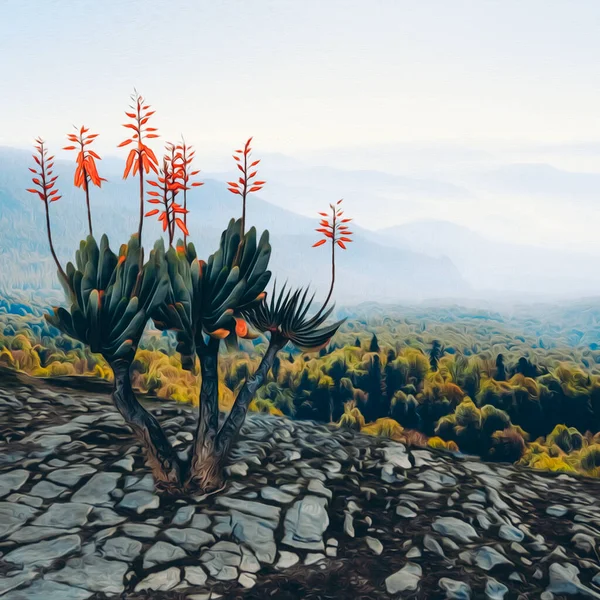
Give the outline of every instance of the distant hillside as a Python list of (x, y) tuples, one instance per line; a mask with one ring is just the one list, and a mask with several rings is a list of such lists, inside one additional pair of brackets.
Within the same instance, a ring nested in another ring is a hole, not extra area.
[[(437, 258), (403, 248), (393, 248), (379, 244), (360, 229), (356, 229), (355, 242), (346, 253), (340, 252), (336, 296), (342, 303), (376, 300), (420, 299), (459, 296), (467, 292), (468, 286), (452, 262), (446, 258)], [(45, 233), (43, 204), (24, 189), (29, 186), (28, 169), (30, 158), (27, 152), (0, 147), (0, 224), (3, 234), (0, 240), (0, 254), (4, 262), (0, 273), (0, 286), (39, 289), (57, 287), (53, 264), (50, 258)], [(313, 249), (315, 220), (296, 214), (252, 196), (248, 209), (248, 221), (260, 230), (268, 228), (272, 235), (273, 254), (272, 270), (280, 281), (289, 280), (294, 283), (311, 283), (324, 294), (329, 278), (328, 253), (322, 249)], [(97, 231), (106, 232), (114, 244), (125, 242), (137, 226), (137, 182), (121, 180), (120, 163), (110, 159), (101, 173), (110, 180), (99, 190), (93, 190), (92, 201), (93, 221)], [(222, 182), (207, 180), (204, 186), (190, 195), (189, 228), (199, 253), (205, 256), (214, 251), (220, 234), (230, 218), (240, 213), (239, 198), (228, 193)], [(51, 206), (55, 245), (62, 261), (72, 260), (79, 241), (86, 233), (86, 217), (82, 191), (73, 189), (72, 180), (73, 164), (57, 161), (56, 169), (63, 198)], [(161, 234), (160, 229), (155, 219), (146, 219), (144, 232), (146, 240), (154, 240)]]
[(597, 267), (597, 257), (581, 253), (571, 253), (525, 245), (505, 243), (491, 240), (465, 227), (446, 221), (422, 220), (380, 230), (377, 234), (380, 241), (398, 248), (426, 254), (432, 257), (446, 257), (455, 264), (465, 278), (476, 290), (483, 291), (521, 292), (525, 294), (538, 295), (548, 294), (561, 295), (594, 294), (600, 290), (600, 273)]

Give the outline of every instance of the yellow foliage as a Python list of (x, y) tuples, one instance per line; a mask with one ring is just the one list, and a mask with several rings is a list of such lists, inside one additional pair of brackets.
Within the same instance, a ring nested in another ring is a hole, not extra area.
[(459, 450), (458, 445), (453, 441), (446, 441), (439, 437), (436, 436), (429, 439), (427, 443), (429, 447), (437, 449), (442, 449), (453, 452), (458, 452)]
[(342, 427), (355, 430), (361, 430), (365, 425), (365, 421), (364, 417), (353, 400), (344, 404), (344, 411), (338, 423), (338, 427)]
[(249, 406), (249, 411), (253, 412), (257, 412), (264, 413), (276, 416), (284, 416), (282, 411), (276, 407), (268, 400), (258, 398), (260, 399), (253, 399)]
[(403, 441), (404, 439), (403, 433), (404, 429), (398, 422), (393, 419), (384, 417), (379, 419), (372, 423), (361, 428), (361, 432), (368, 435), (379, 437), (383, 437), (391, 439), (395, 441)]

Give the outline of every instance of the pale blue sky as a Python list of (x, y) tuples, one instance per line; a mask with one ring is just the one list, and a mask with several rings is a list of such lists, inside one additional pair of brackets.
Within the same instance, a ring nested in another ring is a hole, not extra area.
[(157, 110), (155, 124), (167, 138), (183, 133), (192, 143), (221, 152), (253, 134), (262, 149), (290, 153), (327, 148), (416, 141), (564, 143), (600, 139), (600, 2), (593, 0), (420, 0), (326, 0), (273, 1), (211, 0), (0, 0), (0, 145), (27, 146), (35, 135), (43, 135), (53, 144), (61, 143), (72, 124), (84, 122), (101, 134), (97, 147), (112, 154), (124, 131), (118, 126), (134, 84)]

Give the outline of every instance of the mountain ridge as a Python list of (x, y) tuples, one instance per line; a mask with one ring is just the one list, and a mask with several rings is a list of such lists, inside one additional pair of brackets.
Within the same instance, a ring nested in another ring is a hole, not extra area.
[[(348, 252), (338, 252), (338, 280), (335, 295), (345, 303), (364, 300), (367, 288), (372, 298), (383, 300), (416, 299), (462, 294), (470, 288), (451, 261), (433, 258), (408, 249), (396, 249), (377, 244), (364, 229), (356, 227), (354, 241)], [(2, 277), (6, 286), (56, 288), (57, 284), (46, 241), (43, 204), (24, 190), (28, 186), (27, 155), (25, 151), (12, 152), (0, 147), (0, 224), (7, 233), (0, 241), (0, 254), (9, 258), (10, 268), (4, 269)], [(291, 212), (254, 195), (249, 198), (247, 212), (249, 225), (270, 231), (273, 249), (271, 268), (278, 278), (302, 285), (312, 284), (323, 296), (329, 285), (329, 257), (320, 250), (310, 248), (318, 236), (314, 231), (318, 220)], [(229, 193), (221, 182), (208, 179), (203, 187), (188, 196), (188, 225), (200, 256), (207, 256), (216, 250), (221, 232), (231, 217), (241, 213), (240, 198)], [(111, 240), (126, 241), (137, 228), (137, 183), (112, 177), (100, 190), (93, 188), (91, 196), (91, 212), (96, 229), (106, 232)], [(73, 260), (78, 241), (87, 234), (84, 197), (82, 191), (72, 187), (73, 164), (57, 159), (55, 169), (59, 176), (58, 184), (63, 196), (60, 201), (51, 205), (51, 220), (56, 250), (61, 261)], [(153, 240), (162, 235), (156, 220), (145, 219), (143, 238)]]

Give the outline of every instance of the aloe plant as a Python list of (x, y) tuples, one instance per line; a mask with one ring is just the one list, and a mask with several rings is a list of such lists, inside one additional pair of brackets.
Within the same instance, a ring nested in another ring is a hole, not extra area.
[[(231, 220), (221, 237), (220, 248), (205, 262), (198, 259), (193, 245), (179, 243), (176, 249), (169, 249), (166, 255), (167, 270), (171, 288), (164, 303), (152, 314), (157, 328), (175, 330), (183, 364), (192, 369), (198, 356), (201, 371), (200, 406), (197, 431), (187, 473), (186, 487), (208, 492), (218, 489), (223, 483), (223, 469), (230, 450), (244, 421), (250, 403), (258, 390), (265, 382), (277, 354), (289, 341), (304, 349), (325, 345), (341, 324), (322, 326), (332, 310), (307, 318), (310, 307), (306, 292), (290, 292), (284, 297), (285, 287), (276, 298), (267, 303), (265, 289), (271, 275), (267, 267), (271, 251), (268, 232), (264, 232), (258, 241), (255, 227), (242, 234), (242, 220)], [(218, 369), (219, 351), (222, 340), (231, 347), (237, 347), (238, 337), (252, 337), (248, 322), (261, 332), (270, 332), (269, 344), (258, 368), (243, 384), (228, 416), (219, 428), (218, 389)]]
[(148, 461), (158, 482), (176, 483), (181, 478), (181, 466), (177, 456), (156, 419), (136, 399), (131, 383), (130, 370), (137, 348), (150, 314), (162, 304), (170, 288), (162, 242), (158, 242), (146, 263), (139, 267), (143, 255), (138, 236), (134, 235), (127, 245), (121, 245), (118, 257), (110, 248), (108, 238), (103, 235), (99, 246), (92, 235), (81, 243), (74, 262), (67, 265), (65, 290), (70, 305), (68, 309), (54, 307), (53, 314), (45, 316), (49, 322), (66, 334), (88, 345), (93, 352), (101, 353), (115, 373), (112, 397), (114, 404), (146, 447)]
[[(223, 486), (225, 463), (255, 394), (264, 383), (278, 353), (289, 341), (302, 350), (315, 350), (327, 344), (342, 322), (324, 324), (334, 307), (310, 315), (312, 303), (307, 290), (274, 289), (273, 298), (267, 300), (265, 290), (271, 276), (268, 266), (271, 250), (267, 231), (258, 240), (255, 227), (242, 234), (242, 221), (232, 219), (221, 237), (219, 248), (206, 262), (198, 259), (194, 246), (181, 242), (165, 251), (162, 241), (158, 241), (145, 264), (137, 234), (115, 254), (110, 248), (107, 237), (103, 236), (99, 246), (91, 235), (81, 244), (74, 264), (67, 264), (65, 289), (71, 307), (54, 309), (48, 320), (60, 330), (90, 346), (92, 351), (102, 354), (115, 373), (112, 397), (117, 408), (146, 447), (149, 464), (159, 485), (165, 489), (210, 492)], [(198, 358), (201, 374), (198, 424), (192, 449), (188, 457), (182, 460), (174, 450), (156, 419), (140, 405), (131, 386), (130, 368), (146, 324), (150, 318), (160, 330), (174, 330), (184, 367), (193, 371)], [(248, 324), (269, 336), (269, 344), (256, 372), (249, 376), (240, 389), (231, 411), (219, 428), (218, 385), (218, 365), (221, 342), (237, 349), (239, 337), (255, 337)]]

